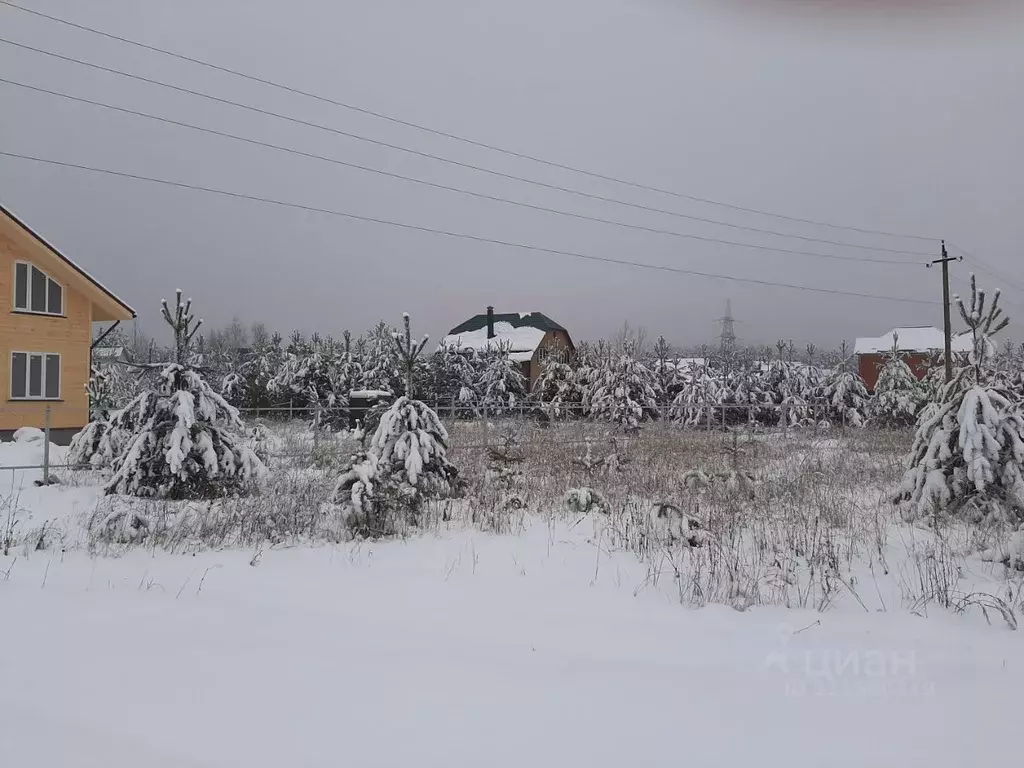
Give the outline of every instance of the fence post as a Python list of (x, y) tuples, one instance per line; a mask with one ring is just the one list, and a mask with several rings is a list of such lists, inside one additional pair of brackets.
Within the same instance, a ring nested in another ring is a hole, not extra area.
[(294, 404), (294, 400), (290, 398), (289, 403), (289, 421), (293, 420), (294, 418), (293, 408)]
[(321, 414), (319, 401), (314, 406), (312, 437), (312, 461), (316, 463), (319, 437), (320, 423)]
[(708, 405), (706, 409), (706, 431), (711, 433), (712, 429), (713, 415), (713, 410), (712, 406)]
[(43, 485), (48, 486), (50, 481), (49, 472), (50, 445), (51, 431), (51, 406), (47, 405), (44, 411), (44, 439), (43, 462)]
[(721, 407), (722, 407), (722, 424), (723, 430), (727, 429), (727, 405), (723, 403)]
[(487, 404), (482, 402), (481, 409), (483, 432), (483, 440), (485, 448), (489, 447), (489, 433), (487, 411)]

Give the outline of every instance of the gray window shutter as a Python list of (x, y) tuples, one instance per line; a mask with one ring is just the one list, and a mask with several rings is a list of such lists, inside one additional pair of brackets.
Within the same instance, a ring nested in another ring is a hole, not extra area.
[(29, 268), (27, 264), (23, 263), (16, 264), (15, 288), (15, 309), (28, 310), (28, 288)]
[(35, 312), (46, 312), (47, 285), (47, 280), (45, 274), (35, 267), (31, 267), (31, 305), (30, 309)]
[(27, 355), (24, 353), (13, 353), (11, 360), (11, 397), (16, 399), (26, 397), (26, 381)]
[(53, 399), (55, 400), (60, 398), (60, 378), (61, 374), (60, 361), (60, 356), (56, 354), (47, 354), (45, 362), (45, 391), (44, 396), (48, 399)]
[(47, 311), (54, 314), (63, 314), (62, 287), (60, 284), (52, 280), (47, 280), (48, 292), (48, 300)]
[(28, 396), (35, 398), (42, 397), (42, 382), (43, 360), (41, 355), (33, 354), (29, 356), (29, 375)]

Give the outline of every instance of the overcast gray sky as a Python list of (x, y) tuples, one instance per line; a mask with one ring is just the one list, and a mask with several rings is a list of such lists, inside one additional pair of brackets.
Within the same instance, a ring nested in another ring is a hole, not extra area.
[[(592, 171), (749, 208), (867, 228), (948, 238), (1024, 288), (1024, 154), (1024, 4), (906, 3), (905, 13), (841, 11), (838, 3), (683, 0), (294, 0), (284, 3), (262, 0), (16, 0), (47, 13), (441, 130)], [(180, 285), (210, 323), (261, 320), (287, 334), (292, 328), (335, 334), (412, 313), (415, 330), (437, 336), (491, 303), (500, 311), (541, 310), (568, 327), (577, 339), (612, 335), (625, 319), (684, 345), (709, 340), (729, 296), (744, 340), (761, 344), (781, 337), (833, 347), (858, 335), (878, 335), (895, 325), (941, 324), (940, 306), (882, 301), (737, 283), (524, 251), (0, 157), (0, 200), (136, 307), (147, 332), (159, 331), (157, 301)], [(0, 43), (0, 77), (538, 206), (707, 237), (862, 258), (908, 260), (911, 266), (847, 261), (755, 250), (632, 230), (471, 198), (0, 84), (0, 149), (559, 250), (757, 279), (930, 300), (941, 297), (938, 272), (918, 266), (925, 257), (865, 251), (742, 231), (573, 196), (429, 160), (74, 65)], [(931, 243), (808, 226), (630, 188), (461, 144), (55, 24), (0, 4), (0, 36), (370, 137), (551, 184), (730, 223), (895, 249), (933, 250)], [(1024, 292), (1003, 283), (1004, 293), (1024, 322)], [(973, 268), (967, 261), (952, 268), (962, 278)], [(986, 286), (1000, 282), (978, 270)]]

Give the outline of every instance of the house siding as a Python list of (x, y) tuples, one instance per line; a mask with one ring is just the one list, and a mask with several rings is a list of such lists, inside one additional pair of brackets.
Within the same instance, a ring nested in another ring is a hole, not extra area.
[[(889, 354), (875, 353), (858, 355), (858, 371), (869, 392), (874, 392), (880, 372)], [(927, 372), (932, 357), (930, 353), (916, 352), (901, 353), (902, 358), (908, 365), (918, 380), (923, 379)]]
[(543, 365), (541, 361), (541, 355), (544, 350), (553, 347), (566, 350), (571, 354), (574, 348), (568, 333), (563, 330), (547, 331), (528, 365), (530, 370), (523, 372), (529, 378), (529, 391), (532, 392), (536, 381), (543, 369)]
[[(7, 432), (25, 426), (44, 427), (46, 407), (51, 407), (51, 428), (63, 430), (82, 428), (88, 421), (88, 397), (86, 391), (90, 367), (89, 361), (92, 321), (92, 305), (88, 298), (65, 279), (65, 275), (56, 273), (40, 261), (26, 248), (22, 247), (7, 228), (17, 226), (0, 216), (0, 431)], [(11, 355), (13, 351), (56, 353), (61, 355), (60, 399), (56, 401), (33, 401), (11, 400)], [(17, 260), (32, 263), (62, 284), (64, 289), (64, 317), (26, 314), (14, 312), (14, 265)]]

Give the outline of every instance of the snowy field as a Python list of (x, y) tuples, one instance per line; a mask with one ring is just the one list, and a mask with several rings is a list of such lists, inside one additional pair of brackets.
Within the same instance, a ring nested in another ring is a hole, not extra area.
[[(260, 497), (212, 504), (153, 503), (102, 496), (100, 473), (58, 470), (62, 485), (38, 489), (39, 471), (0, 472), (0, 588), (4, 653), (0, 654), (0, 765), (27, 766), (552, 765), (806, 765), (811, 766), (1019, 764), (1023, 756), (1015, 731), (1024, 676), (1024, 646), (1018, 631), (1020, 573), (981, 556), (1001, 541), (978, 529), (908, 525), (886, 501), (910, 435), (859, 431), (812, 435), (684, 433), (653, 425), (635, 440), (611, 442), (590, 424), (514, 428), (519, 474), (495, 472), (478, 423), (454, 424), (452, 457), (469, 484), (466, 498), (435, 507), (419, 529), (398, 540), (347, 542), (326, 500), (351, 439), (313, 437), (297, 424), (273, 427), (271, 475)], [(691, 548), (653, 536), (648, 510), (668, 500), (702, 523), (703, 546)], [(690, 470), (753, 478), (753, 497), (741, 486), (687, 487), (684, 476)], [(42, 445), (2, 443), (0, 466), (37, 463)], [(604, 506), (581, 513), (563, 503), (568, 489), (590, 487)], [(135, 540), (118, 536), (126, 512), (147, 522)], [(499, 447), (509, 425), (496, 425), (485, 442)]]

